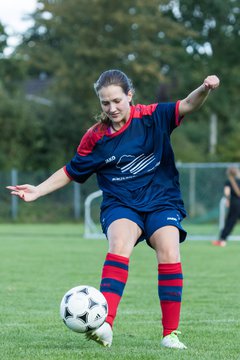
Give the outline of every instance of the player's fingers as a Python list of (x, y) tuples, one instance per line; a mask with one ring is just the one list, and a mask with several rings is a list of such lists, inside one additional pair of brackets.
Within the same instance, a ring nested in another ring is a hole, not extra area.
[(30, 187), (30, 185), (29, 184), (26, 184), (22, 185), (16, 185), (16, 189), (20, 190), (24, 190)]
[(30, 188), (29, 187), (27, 184), (24, 185), (8, 186), (5, 187), (9, 190), (18, 191), (24, 191)]
[(7, 189), (12, 190), (16, 190), (16, 186), (6, 186)]
[(217, 88), (219, 84), (214, 82), (215, 83), (209, 82), (206, 81), (204, 84), (205, 86), (205, 88), (209, 89), (213, 89)]
[(18, 192), (14, 191), (11, 191), (11, 195), (18, 195)]
[(24, 199), (24, 192), (14, 191), (12, 191), (11, 194), (12, 195), (18, 196), (19, 197), (23, 199)]
[(204, 81), (204, 84), (207, 89), (214, 89), (218, 87), (220, 83), (220, 81), (218, 77), (214, 75), (210, 75), (212, 76), (208, 76)]
[(6, 188), (10, 190), (11, 190), (11, 195), (15, 195), (20, 197), (20, 198), (24, 199), (25, 193), (25, 191), (23, 190), (18, 189), (17, 186), (7, 186)]
[(19, 193), (19, 197), (23, 199), (24, 199), (25, 194), (24, 191), (20, 190)]

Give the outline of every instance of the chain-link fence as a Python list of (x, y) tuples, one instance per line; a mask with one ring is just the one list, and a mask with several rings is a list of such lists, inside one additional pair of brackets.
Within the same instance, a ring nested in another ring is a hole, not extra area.
[(184, 164), (177, 164), (180, 175), (181, 189), (186, 209), (188, 213), (188, 217), (193, 222), (201, 223), (218, 221), (219, 213), (219, 204), (223, 194), (223, 189), (226, 179), (226, 169), (230, 166), (239, 166), (235, 163), (186, 163)]
[(18, 197), (10, 196), (10, 192), (6, 189), (6, 185), (24, 184), (28, 183), (36, 186), (52, 174), (46, 171), (25, 172), (14, 170), (7, 172), (0, 172), (0, 181), (1, 185), (0, 190), (0, 222), (7, 222), (14, 221), (27, 223), (42, 222), (56, 222), (83, 221), (84, 215), (84, 201), (89, 194), (97, 188), (96, 178), (94, 176), (89, 179), (87, 183), (80, 185), (74, 182), (71, 183), (64, 188), (59, 190), (44, 197), (40, 198), (36, 201), (28, 203), (21, 201)]
[[(80, 185), (73, 182), (66, 187), (36, 201), (31, 203), (25, 203), (17, 198), (9, 195), (9, 191), (5, 189), (5, 186), (16, 183), (21, 184), (28, 183), (36, 185), (46, 179), (51, 174), (45, 171), (40, 171), (29, 173), (14, 170), (7, 172), (0, 172), (0, 180), (1, 184), (0, 193), (0, 222), (18, 221), (25, 222), (41, 222), (80, 221), (84, 221), (84, 203), (88, 195), (98, 189), (96, 179), (93, 175), (85, 184)], [(219, 205), (223, 192), (223, 187), (226, 180), (226, 169), (230, 166), (240, 164), (232, 163), (176, 163), (180, 174), (180, 180), (182, 193), (189, 220), (193, 223), (209, 223), (213, 222), (218, 223), (219, 215)], [(96, 217), (96, 222), (98, 221), (99, 211), (99, 200), (96, 207), (94, 206), (93, 216)]]

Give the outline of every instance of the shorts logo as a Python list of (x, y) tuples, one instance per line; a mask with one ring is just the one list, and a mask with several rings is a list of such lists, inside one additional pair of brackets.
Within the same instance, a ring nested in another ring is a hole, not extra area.
[(167, 220), (177, 221), (175, 222), (179, 221), (175, 218), (173, 217), (167, 217)]

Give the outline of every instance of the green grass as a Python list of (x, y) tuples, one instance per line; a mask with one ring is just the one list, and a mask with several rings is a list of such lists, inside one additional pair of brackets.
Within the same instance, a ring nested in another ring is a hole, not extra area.
[(188, 346), (188, 350), (184, 351), (162, 349), (159, 345), (161, 334), (159, 303), (157, 295), (157, 267), (154, 252), (144, 243), (136, 247), (131, 260), (129, 278), (114, 327), (114, 340), (111, 349), (106, 349), (93, 342), (87, 342), (82, 334), (73, 333), (60, 321), (59, 306), (63, 294), (72, 287), (81, 284), (89, 284), (98, 288), (102, 265), (107, 249), (107, 242), (103, 240), (83, 240), (82, 235), (82, 228), (76, 224), (38, 225), (7, 225), (1, 224), (0, 231), (1, 259), (0, 264), (1, 283), (0, 324), (0, 358), (6, 360), (57, 360), (102, 359), (121, 360), (148, 359), (231, 360), (240, 359), (240, 344), (239, 340), (240, 326), (239, 298), (240, 292), (239, 270), (240, 260), (240, 242), (230, 242), (227, 248), (216, 248), (206, 241), (186, 241), (181, 247), (184, 276), (184, 287), (181, 322), (179, 328), (182, 332), (181, 340)]

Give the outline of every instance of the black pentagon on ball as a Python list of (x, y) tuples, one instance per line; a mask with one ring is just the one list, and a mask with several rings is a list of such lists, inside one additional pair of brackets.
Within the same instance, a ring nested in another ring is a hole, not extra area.
[(64, 317), (65, 319), (72, 318), (73, 318), (73, 313), (71, 313), (68, 307), (65, 307)]
[(84, 314), (80, 315), (79, 314), (76, 318), (84, 322), (82, 323), (85, 323), (85, 325), (88, 321), (88, 314), (86, 311)]
[(65, 296), (65, 301), (64, 299), (65, 304), (68, 304), (70, 297), (74, 294), (72, 293), (70, 294), (69, 294)]
[(89, 307), (88, 305), (89, 309), (92, 309), (94, 307), (100, 305), (91, 298), (89, 298)]
[(83, 293), (87, 295), (89, 294), (89, 292), (88, 288), (84, 288), (76, 292), (79, 293)]

